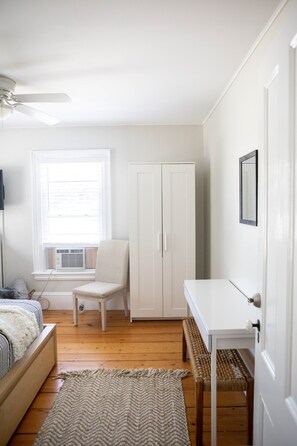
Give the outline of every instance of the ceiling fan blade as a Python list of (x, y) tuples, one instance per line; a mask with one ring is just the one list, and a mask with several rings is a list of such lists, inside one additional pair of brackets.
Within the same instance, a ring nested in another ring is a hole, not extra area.
[(28, 106), (27, 106), (23, 104), (19, 104), (15, 106), (15, 110), (16, 110), (27, 115), (32, 117), (37, 120), (49, 125), (53, 125), (59, 122), (60, 120), (52, 116)]
[(32, 103), (46, 102), (47, 103), (60, 103), (71, 102), (71, 101), (70, 97), (66, 94), (62, 93), (52, 93), (46, 94), (18, 94), (13, 96), (14, 99), (19, 102)]

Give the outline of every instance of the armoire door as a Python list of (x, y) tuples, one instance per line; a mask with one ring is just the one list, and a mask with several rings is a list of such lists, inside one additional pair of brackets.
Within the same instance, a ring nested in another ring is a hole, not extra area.
[(184, 295), (183, 285), (185, 279), (195, 279), (195, 164), (164, 164), (162, 167), (162, 186), (163, 208), (163, 316), (169, 318), (182, 317), (187, 315), (186, 301)]
[(149, 318), (162, 317), (162, 204), (161, 165), (155, 164), (151, 165), (129, 165), (129, 209), (130, 271), (130, 300), (131, 318)]

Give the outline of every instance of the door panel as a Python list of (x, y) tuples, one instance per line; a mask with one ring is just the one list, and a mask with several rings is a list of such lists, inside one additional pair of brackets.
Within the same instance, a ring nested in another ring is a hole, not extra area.
[(161, 165), (130, 165), (129, 170), (130, 222), (130, 295), (131, 317), (158, 317), (162, 316), (162, 244), (161, 235), (162, 231), (161, 198)]
[(273, 444), (273, 439), (275, 435), (274, 429), (274, 425), (271, 419), (268, 411), (265, 405), (263, 400), (261, 400), (263, 417), (263, 444), (270, 445), (268, 444)]
[(266, 202), (266, 216), (267, 220), (266, 233), (267, 240), (266, 251), (266, 272), (265, 295), (270, 297), (266, 300), (265, 313), (265, 324), (263, 327), (263, 340), (264, 348), (262, 354), (268, 368), (274, 380), (275, 371), (277, 315), (277, 294), (281, 292), (280, 287), (284, 280), (277, 276), (282, 272), (279, 268), (279, 259), (282, 254), (283, 246), (281, 242), (280, 225), (281, 218), (280, 211), (279, 183), (275, 179), (279, 177), (278, 148), (279, 144), (278, 107), (279, 75), (279, 68), (277, 65), (270, 74), (268, 83), (264, 87), (264, 120), (266, 124), (266, 149), (269, 154), (269, 161), (267, 154), (266, 167), (266, 185), (267, 189)]
[(263, 244), (262, 251), (263, 261), (262, 306), (260, 343), (256, 343), (255, 372), (255, 389), (254, 446), (291, 446), (296, 443), (297, 433), (296, 387), (297, 365), (296, 353), (297, 347), (297, 326), (296, 307), (297, 303), (296, 270), (297, 255), (296, 242), (297, 233), (296, 226), (297, 217), (296, 190), (296, 84), (296, 57), (297, 35), (296, 21), (297, 13), (297, 2), (288, 2), (287, 14), (283, 17), (277, 38), (263, 62), (261, 77), (262, 90), (260, 94), (262, 102), (261, 127), (262, 133), (262, 146), (260, 164), (262, 168), (259, 176), (262, 206), (260, 215)]
[(185, 279), (195, 279), (195, 164), (170, 164), (162, 166), (163, 213), (163, 230), (164, 234), (163, 255), (163, 313), (164, 317), (179, 317), (186, 316), (186, 301), (184, 295), (183, 284)]
[(292, 112), (291, 133), (292, 149), (293, 153), (292, 158), (292, 164), (294, 171), (292, 182), (293, 195), (292, 212), (293, 216), (292, 221), (292, 229), (291, 240), (293, 248), (291, 260), (292, 264), (292, 274), (289, 276), (291, 284), (288, 306), (286, 330), (287, 346), (287, 362), (288, 370), (286, 396), (286, 405), (291, 416), (297, 425), (297, 337), (297, 32), (290, 44), (290, 71), (291, 75), (290, 84), (290, 108)]

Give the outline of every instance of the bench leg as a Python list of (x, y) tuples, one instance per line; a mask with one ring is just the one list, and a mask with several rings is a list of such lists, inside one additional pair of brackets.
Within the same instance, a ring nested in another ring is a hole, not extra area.
[(185, 363), (187, 359), (187, 345), (184, 333), (184, 332), (183, 330), (182, 341), (182, 359)]
[(195, 382), (195, 407), (196, 415), (195, 419), (196, 423), (196, 446), (202, 446), (203, 444), (203, 381), (197, 381), (199, 382)]
[(74, 295), (73, 293), (73, 320), (74, 326), (77, 326), (78, 324), (78, 300), (75, 293)]
[(253, 443), (253, 416), (254, 396), (254, 381), (255, 380), (252, 379), (248, 380), (247, 395), (247, 411), (248, 431), (248, 445), (252, 445)]

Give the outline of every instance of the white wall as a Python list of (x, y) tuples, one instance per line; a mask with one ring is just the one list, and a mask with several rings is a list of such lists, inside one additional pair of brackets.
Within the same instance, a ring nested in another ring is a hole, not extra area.
[[(184, 161), (195, 161), (197, 176), (196, 184), (197, 194), (197, 277), (203, 277), (203, 183), (202, 179), (203, 161), (202, 126), (140, 126), (64, 128), (20, 129), (5, 129), (5, 122), (4, 128), (0, 130), (0, 168), (3, 169), (6, 193), (5, 210), (5, 261), (6, 285), (8, 286), (17, 278), (23, 278), (30, 289), (42, 290), (46, 282), (35, 281), (31, 275), (33, 269), (32, 246), (32, 211), (31, 188), (31, 150), (43, 150), (81, 148), (111, 148), (112, 187), (112, 236), (116, 238), (128, 238), (128, 207), (127, 184), (127, 167), (129, 162)], [(51, 280), (45, 290), (51, 293), (68, 292), (81, 283), (55, 281)], [(52, 304), (51, 308), (71, 308), (70, 296), (60, 296), (58, 298), (50, 297)]]
[[(213, 278), (229, 278), (247, 294), (251, 295), (259, 290), (262, 263), (261, 252), (261, 218), (257, 227), (239, 224), (239, 158), (258, 148), (260, 171), (261, 176), (261, 171), (263, 152), (260, 139), (259, 116), (262, 105), (259, 78), (263, 59), (266, 54), (278, 45), (278, 33), (285, 15), (290, 13), (291, 2), (290, 1), (265, 35), (224, 96), (204, 125), (205, 175), (205, 229), (206, 277)], [(259, 216), (261, 217), (261, 195), (263, 191), (259, 190)]]

